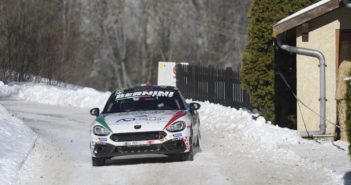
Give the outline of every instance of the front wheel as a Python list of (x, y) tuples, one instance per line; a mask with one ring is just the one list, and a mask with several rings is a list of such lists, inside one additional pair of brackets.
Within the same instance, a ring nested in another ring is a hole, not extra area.
[(192, 151), (189, 152), (181, 154), (172, 154), (168, 155), (171, 160), (180, 161), (192, 161), (194, 160), (194, 156)]
[(106, 159), (104, 158), (100, 158), (92, 157), (92, 165), (95, 166), (104, 166), (106, 161)]
[(189, 152), (185, 153), (179, 155), (180, 160), (183, 161), (193, 161), (194, 159), (194, 154), (193, 150), (194, 146), (193, 147), (192, 137), (190, 137), (189, 142), (190, 148)]
[(187, 153), (182, 154), (181, 153), (179, 157), (181, 161), (193, 161), (194, 159), (194, 155), (192, 149), (190, 149), (192, 150)]

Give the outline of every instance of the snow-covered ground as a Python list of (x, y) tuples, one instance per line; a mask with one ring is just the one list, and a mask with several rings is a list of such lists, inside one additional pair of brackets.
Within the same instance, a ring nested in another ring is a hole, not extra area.
[[(2, 119), (0, 137), (4, 141), (11, 137), (11, 144), (2, 144), (1, 158), (0, 175), (0, 184), (143, 184), (179, 184), (187, 182), (191, 184), (334, 184), (347, 184), (351, 182), (351, 168), (347, 150), (348, 142), (317, 141), (305, 140), (299, 137), (296, 131), (282, 128), (268, 124), (262, 116), (254, 120), (251, 113), (245, 110), (239, 110), (205, 102), (201, 102), (200, 116), (203, 139), (202, 152), (196, 154), (194, 162), (171, 163), (163, 159), (138, 160), (122, 165), (118, 161), (109, 166), (98, 168), (92, 168), (90, 163), (89, 148), (89, 126), (93, 118), (88, 115), (88, 110), (93, 107), (102, 107), (109, 96), (109, 92), (103, 93), (90, 88), (65, 88), (29, 83), (13, 85), (6, 85), (0, 82), (0, 103), (34, 130), (35, 134), (28, 129), (22, 122), (8, 114), (6, 110), (0, 107), (0, 119)], [(22, 162), (27, 158), (37, 134), (39, 136), (35, 147), (22, 167)], [(26, 138), (24, 142), (16, 143), (19, 137)], [(14, 180), (20, 167), (18, 182)], [(20, 143), (26, 147), (18, 147)]]
[(20, 120), (11, 115), (7, 111), (4, 107), (0, 105), (0, 142), (0, 160), (0, 184), (11, 184), (17, 177), (17, 173), (21, 168), (27, 157), (34, 146), (36, 134)]
[(0, 97), (3, 98), (9, 97), (22, 100), (52, 105), (69, 106), (82, 108), (103, 107), (105, 102), (110, 95), (110, 92), (106, 92), (102, 93), (91, 88), (81, 88), (73, 86), (69, 86), (70, 88), (65, 87), (51, 86), (38, 83), (23, 83), (10, 85), (6, 85), (0, 81)]

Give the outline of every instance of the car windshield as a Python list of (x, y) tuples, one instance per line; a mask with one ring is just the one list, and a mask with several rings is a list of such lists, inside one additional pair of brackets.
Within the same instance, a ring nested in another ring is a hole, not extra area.
[[(132, 93), (118, 94), (113, 94), (109, 99), (104, 109), (103, 113), (112, 113), (127, 112), (136, 111), (159, 110), (184, 110), (185, 108), (184, 104), (181, 97), (177, 92), (168, 93), (173, 96), (169, 97), (167, 93), (166, 95), (162, 94), (155, 94), (143, 95), (137, 92), (130, 92)], [(159, 92), (157, 91), (148, 91), (151, 92)], [(138, 94), (135, 97), (134, 94)], [(126, 94), (129, 97), (125, 97)]]

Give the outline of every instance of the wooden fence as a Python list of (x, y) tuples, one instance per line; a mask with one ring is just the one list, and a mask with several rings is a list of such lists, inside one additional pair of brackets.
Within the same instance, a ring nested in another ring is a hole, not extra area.
[(194, 100), (205, 101), (207, 100), (214, 103), (220, 103), (220, 104), (237, 108), (251, 108), (250, 99), (249, 94), (240, 87), (240, 81), (239, 74), (235, 72), (230, 68), (224, 69), (216, 69), (210, 66), (209, 67), (189, 65), (177, 64), (176, 69), (177, 86), (186, 98), (191, 98)]

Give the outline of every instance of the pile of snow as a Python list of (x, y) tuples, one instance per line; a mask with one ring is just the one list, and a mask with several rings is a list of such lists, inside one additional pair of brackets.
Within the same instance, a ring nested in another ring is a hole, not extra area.
[[(257, 117), (257, 119), (253, 119), (253, 113), (243, 109), (237, 109), (207, 102), (201, 102), (200, 116), (201, 122), (204, 128), (211, 130), (213, 132), (225, 133), (225, 135), (236, 135), (240, 134), (240, 137), (244, 137), (253, 141), (263, 143), (265, 147), (276, 147), (280, 145), (295, 144), (308, 142), (300, 137), (297, 131), (279, 127), (271, 124), (262, 117)], [(98, 107), (102, 108), (110, 95), (110, 92), (101, 92), (91, 88), (72, 86), (52, 86), (39, 83), (19, 83), (10, 85), (6, 85), (0, 81), (0, 98), (8, 97), (23, 100), (46, 104), (84, 108), (89, 108)]]
[[(265, 147), (274, 147), (283, 144), (295, 144), (303, 141), (302, 140), (296, 131), (282, 128), (267, 123), (263, 117), (258, 117), (256, 120), (252, 119), (253, 114), (246, 110), (227, 107), (220, 105), (207, 102), (203, 102), (200, 111), (201, 124), (207, 129), (209, 129), (214, 132), (227, 132), (224, 134), (228, 135), (236, 133), (240, 133), (242, 137), (245, 137), (254, 141), (265, 143)], [(84, 88), (60, 87), (34, 83), (24, 83), (20, 84), (6, 85), (0, 82), (0, 97), (8, 97), (35, 102), (39, 103), (55, 105), (79, 107), (82, 108), (103, 107), (111, 92), (100, 92), (90, 88)]]
[[(296, 144), (304, 141), (298, 134), (296, 131), (282, 128), (269, 124), (263, 117), (259, 117), (255, 120), (252, 113), (246, 110), (227, 107), (220, 105), (207, 102), (202, 102), (200, 112), (201, 124), (207, 129), (209, 129), (214, 132), (223, 132), (227, 135), (238, 133), (243, 137), (259, 142), (264, 143), (266, 147), (274, 147), (283, 144)], [(9, 85), (0, 82), (0, 97), (8, 97), (46, 104), (77, 107), (82, 108), (103, 107), (111, 92), (100, 92), (91, 88), (71, 87), (61, 87), (53, 86), (37, 83), (25, 83)]]
[(279, 127), (266, 122), (265, 118), (261, 117), (261, 116), (256, 119), (253, 119), (253, 114), (247, 110), (241, 109), (238, 110), (234, 108), (227, 107), (220, 105), (207, 102), (203, 102), (199, 111), (201, 120), (202, 127), (209, 129), (213, 132), (221, 133), (224, 135), (236, 135), (240, 134), (240, 136), (251, 140), (254, 142), (258, 142), (264, 144), (264, 147), (275, 147), (279, 145), (288, 144), (297, 144), (305, 141), (298, 135), (297, 131)]
[(207, 102), (202, 102), (199, 112), (201, 121), (201, 128), (224, 138), (223, 144), (228, 145), (230, 149), (223, 148), (223, 152), (231, 155), (232, 149), (236, 145), (231, 145), (232, 140), (242, 140), (242, 148), (246, 147), (250, 149), (248, 154), (260, 158), (264, 152), (268, 152), (271, 157), (280, 163), (284, 164), (299, 165), (305, 165), (317, 170), (322, 170), (335, 177), (335, 184), (340, 184), (345, 175), (350, 169), (349, 157), (347, 154), (347, 150), (349, 143), (342, 141), (335, 142), (322, 140), (317, 142), (310, 140), (306, 140), (300, 137), (297, 131), (279, 127), (271, 124), (262, 117), (258, 116), (257, 119), (253, 119), (253, 114), (247, 110), (231, 108), (220, 105)]
[(17, 173), (34, 145), (36, 138), (36, 134), (20, 120), (10, 115), (4, 107), (0, 105), (0, 149), (0, 184), (11, 184), (16, 177), (17, 177)]
[[(279, 154), (278, 158), (284, 155), (291, 155), (292, 162), (298, 162), (302, 160), (299, 156), (312, 161), (320, 161), (317, 163), (330, 169), (336, 169), (340, 174), (344, 174), (345, 170), (343, 164), (336, 163), (339, 161), (346, 161), (346, 159), (341, 160), (333, 156), (338, 156), (344, 158), (348, 157), (345, 150), (341, 152), (337, 151), (331, 152), (333, 150), (339, 150), (330, 143), (324, 146), (302, 139), (296, 131), (272, 125), (263, 118), (259, 116), (253, 120), (254, 114), (244, 109), (237, 109), (207, 102), (201, 102), (200, 116), (202, 129), (211, 132), (221, 135), (229, 141), (235, 137), (255, 143), (262, 149), (269, 151), (274, 151)], [(103, 107), (111, 92), (100, 92), (90, 88), (74, 87), (63, 87), (44, 85), (45, 84), (27, 83), (6, 85), (0, 81), (0, 98), (12, 98), (40, 103), (46, 104), (77, 107), (82, 108)], [(10, 116), (4, 108), (0, 106), (0, 117), (1, 121), (0, 134), (0, 138), (3, 141), (11, 140), (11, 142), (2, 142), (0, 154), (1, 155), (0, 168), (0, 184), (6, 184), (10, 179), (14, 177), (15, 173), (27, 155), (35, 139), (35, 135), (19, 120)], [(332, 155), (309, 156), (309, 152), (306, 149), (306, 147), (317, 151), (330, 153)], [(328, 164), (324, 160), (327, 156), (332, 163)], [(348, 142), (340, 142), (347, 149)], [(303, 152), (299, 151), (301, 145), (297, 144), (303, 144)], [(284, 150), (280, 148), (288, 145), (288, 149)], [(5, 170), (2, 168), (8, 168), (12, 170)], [(294, 145), (295, 148), (290, 148)]]
[(25, 83), (9, 85), (6, 85), (2, 82), (0, 82), (0, 98), (8, 97), (23, 100), (40, 103), (53, 105), (68, 106), (83, 108), (92, 108), (97, 106), (102, 108), (104, 104), (110, 95), (110, 92), (103, 93), (91, 88), (81, 87), (72, 88), (53, 86), (43, 84), (39, 83)]

